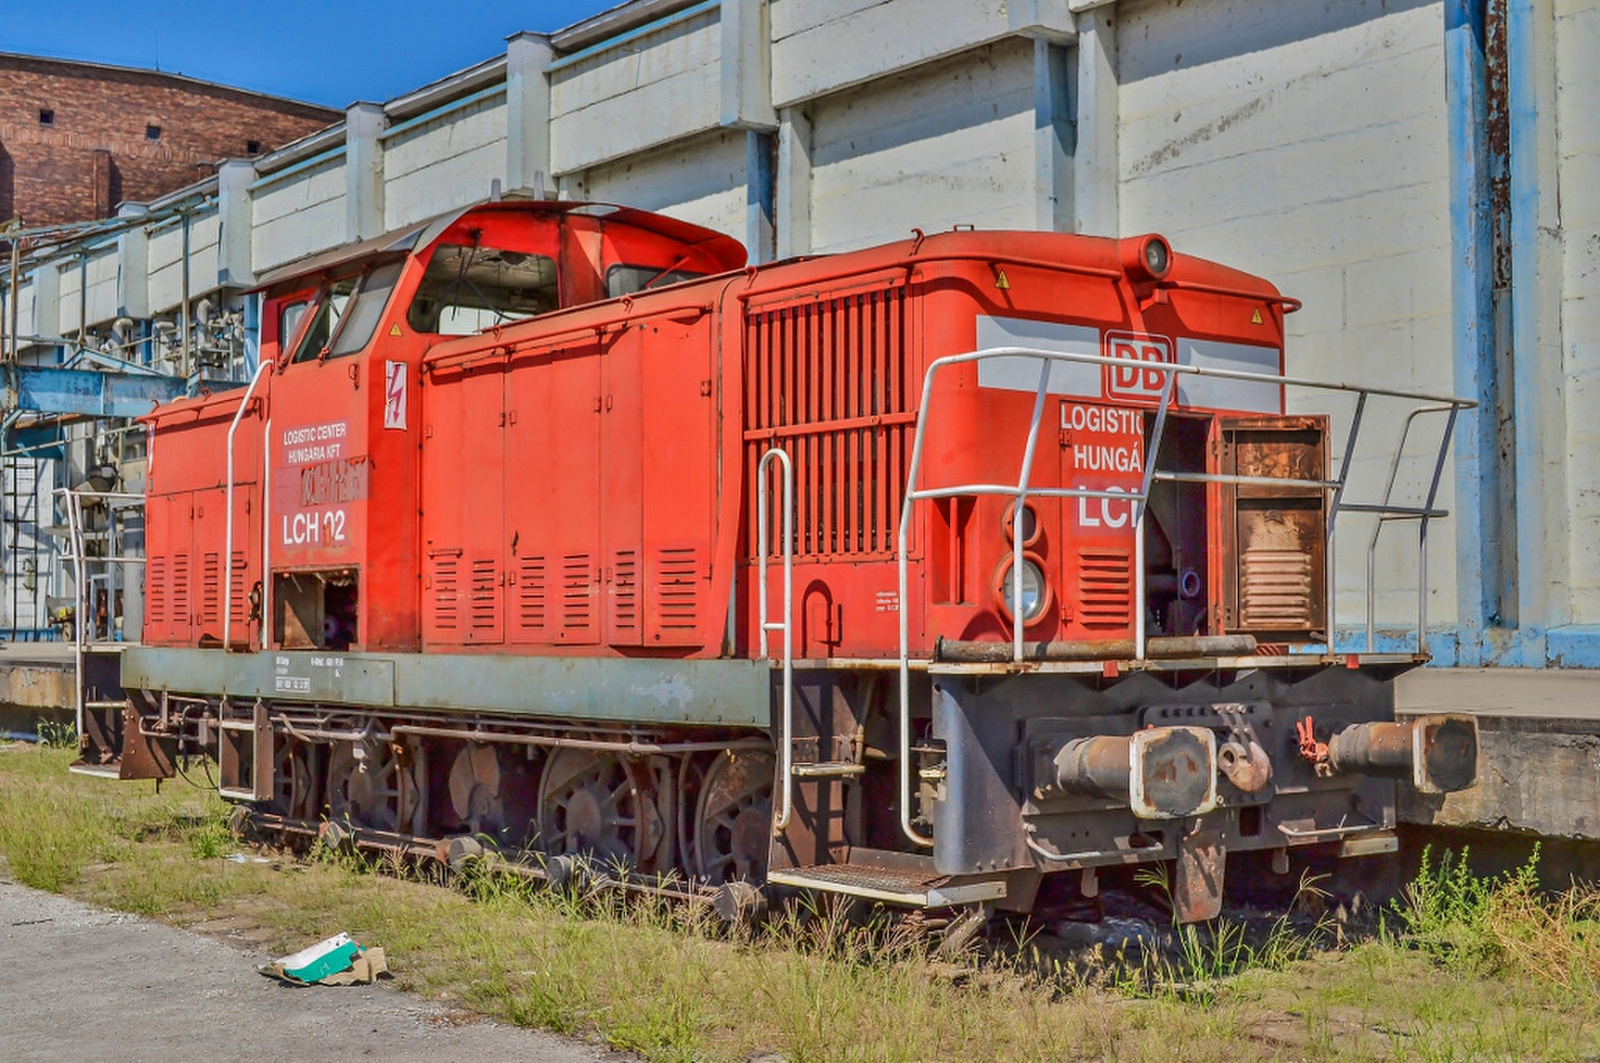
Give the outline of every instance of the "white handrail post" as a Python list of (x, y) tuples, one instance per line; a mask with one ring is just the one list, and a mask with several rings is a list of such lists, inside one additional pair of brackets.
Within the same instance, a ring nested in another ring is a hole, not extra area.
[[(763, 454), (758, 464), (757, 476), (758, 540), (758, 619), (760, 654), (765, 659), (769, 654), (768, 630), (780, 626), (783, 632), (782, 692), (782, 769), (783, 777), (781, 811), (774, 824), (774, 832), (786, 829), (792, 815), (793, 701), (792, 589), (793, 577), (793, 475), (791, 459), (784, 449), (773, 447)], [(782, 470), (782, 546), (784, 571), (783, 620), (780, 624), (768, 621), (768, 600), (769, 507), (768, 466), (775, 458)]]
[[(231, 645), (231, 619), (234, 524), (235, 450), (235, 435), (258, 385), (276, 364), (269, 359), (259, 365), (240, 402), (227, 434), (226, 457), (225, 532), (222, 644), (225, 653)], [(264, 452), (262, 458), (264, 467), (268, 464), (269, 455)]]

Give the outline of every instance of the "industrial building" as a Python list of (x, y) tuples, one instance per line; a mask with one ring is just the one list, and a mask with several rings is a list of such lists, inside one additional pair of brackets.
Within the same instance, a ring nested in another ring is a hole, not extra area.
[(208, 177), (222, 158), (259, 155), (329, 124), (339, 116), (325, 108), (168, 73), (85, 62), (0, 53), (0, 220), (20, 218), (34, 227), (105, 217), (122, 201), (146, 202)]
[[(1600, 455), (1583, 411), (1600, 373), (1600, 118), (1597, 113), (1600, 7), (1591, 0), (649, 0), (634, 0), (569, 28), (511, 35), (502, 54), (390, 101), (352, 103), (341, 120), (254, 158), (240, 147), (207, 178), (145, 203), (124, 202), (112, 226), (71, 246), (23, 260), (16, 292), (19, 361), (53, 363), (92, 354), (112, 372), (152, 371), (193, 385), (247, 374), (254, 360), (252, 283), (278, 266), (492, 196), (543, 196), (627, 203), (712, 227), (740, 239), (755, 260), (847, 250), (958, 225), (1126, 235), (1158, 230), (1175, 248), (1267, 276), (1306, 307), (1290, 318), (1290, 373), (1469, 396), (1482, 406), (1461, 424), (1437, 497), (1452, 517), (1427, 527), (1426, 588), (1408, 578), (1420, 543), (1416, 523), (1385, 526), (1371, 557), (1339, 557), (1341, 640), (1364, 640), (1369, 597), (1376, 639), (1388, 648), (1414, 644), (1420, 605), (1436, 664), (1588, 668), (1600, 663)], [(107, 463), (136, 491), (139, 452), (84, 429), (25, 439), (29, 415), (8, 436), (5, 628), (40, 631), (46, 602), (73, 594), (54, 539), (28, 530), (60, 519), (20, 518), (35, 481), (67, 487)], [(1422, 421), (1410, 448), (1428, 452), (1445, 424)], [(1354, 478), (1380, 491), (1386, 468), (1365, 464)], [(1393, 498), (1422, 498), (1427, 481), (1394, 484)], [(1354, 411), (1330, 406), (1337, 436)]]

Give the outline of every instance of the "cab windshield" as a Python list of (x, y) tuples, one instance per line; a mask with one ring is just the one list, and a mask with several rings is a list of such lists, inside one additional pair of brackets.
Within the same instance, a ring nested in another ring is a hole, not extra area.
[(371, 268), (359, 275), (333, 281), (324, 288), (311, 312), (311, 321), (295, 351), (292, 361), (298, 363), (353, 354), (366, 346), (372, 338), (404, 263), (395, 262)]
[(557, 265), (553, 258), (535, 253), (496, 248), (475, 244), (442, 244), (435, 249), (408, 312), (408, 322), (417, 332), (450, 335), (466, 335), (502, 324), (558, 309)]

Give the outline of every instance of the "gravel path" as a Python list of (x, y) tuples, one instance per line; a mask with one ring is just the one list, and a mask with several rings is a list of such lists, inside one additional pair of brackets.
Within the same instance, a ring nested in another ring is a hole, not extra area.
[(254, 966), (265, 959), (214, 940), (137, 917), (117, 914), (0, 880), (0, 1061), (154, 1063), (260, 1061), (279, 1063), (367, 1058), (402, 1063), (441, 1063), (516, 1060), (531, 1063), (592, 1063), (625, 1059), (593, 1045), (486, 1021), (464, 1021), (456, 1013), (383, 986), (293, 988), (258, 974)]

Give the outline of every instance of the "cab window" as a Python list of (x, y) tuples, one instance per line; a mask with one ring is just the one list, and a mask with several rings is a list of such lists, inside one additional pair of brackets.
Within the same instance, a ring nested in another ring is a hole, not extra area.
[(467, 335), (504, 323), (555, 310), (559, 307), (556, 260), (539, 254), (472, 245), (442, 244), (436, 248), (408, 310), (408, 322), (417, 332), (450, 335)]
[(345, 356), (360, 351), (370, 341), (404, 264), (396, 262), (372, 268), (359, 275), (334, 281), (326, 287), (311, 312), (313, 317), (291, 360), (295, 363)]
[(631, 265), (613, 265), (606, 272), (607, 297), (614, 298), (650, 288), (660, 287), (702, 277), (706, 274), (681, 269)]

